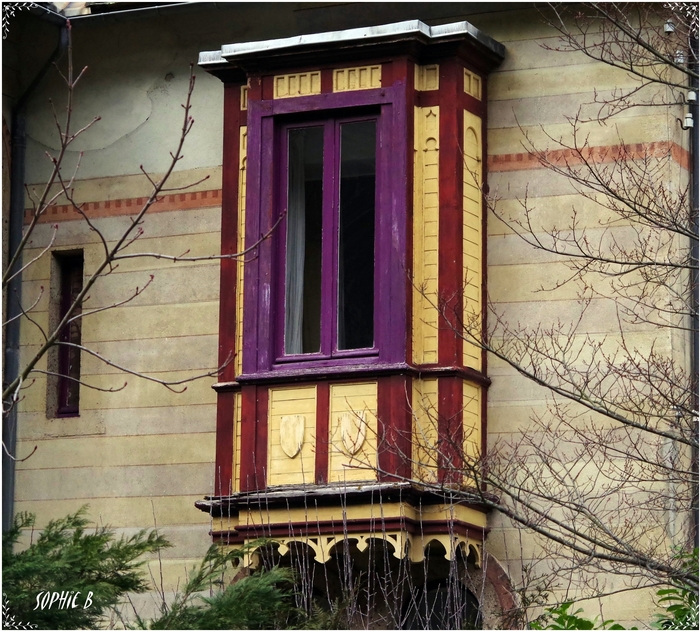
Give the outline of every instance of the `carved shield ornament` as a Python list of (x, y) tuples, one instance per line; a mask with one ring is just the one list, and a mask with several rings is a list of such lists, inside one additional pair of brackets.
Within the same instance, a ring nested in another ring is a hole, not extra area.
[(342, 443), (346, 453), (349, 455), (354, 455), (360, 450), (365, 440), (367, 431), (366, 416), (366, 411), (358, 412), (344, 412), (340, 414), (338, 419), (340, 428)]
[(280, 426), (280, 444), (283, 451), (289, 458), (295, 458), (300, 452), (304, 442), (305, 426), (305, 415), (287, 415), (281, 417)]

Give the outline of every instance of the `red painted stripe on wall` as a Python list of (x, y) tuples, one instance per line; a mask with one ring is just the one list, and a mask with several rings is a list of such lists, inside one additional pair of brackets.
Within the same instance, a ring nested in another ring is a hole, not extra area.
[[(181, 193), (161, 196), (149, 209), (147, 213), (154, 213), (177, 210), (188, 210), (222, 206), (222, 189), (213, 189), (209, 190)], [(81, 205), (81, 209), (90, 219), (128, 215), (135, 215), (139, 213), (149, 197), (137, 197), (103, 201), (86, 202)], [(79, 220), (83, 218), (70, 204), (49, 206), (39, 219), (40, 223), (61, 221)], [(29, 223), (33, 213), (32, 209), (25, 209), (25, 223)]]
[(685, 169), (689, 168), (689, 152), (670, 140), (657, 142), (589, 147), (582, 149), (580, 154), (570, 149), (561, 149), (538, 153), (523, 152), (488, 156), (487, 165), (490, 172), (508, 171), (546, 168), (544, 162), (549, 162), (556, 166), (575, 165), (582, 164), (584, 159), (596, 164), (602, 164), (622, 160), (637, 160), (645, 158), (660, 158), (669, 157)]
[[(689, 152), (672, 141), (659, 141), (659, 142), (589, 147), (583, 153), (587, 160), (596, 163), (604, 163), (622, 159), (640, 159), (646, 156), (660, 158), (668, 156), (683, 168), (689, 169)], [(149, 209), (148, 213), (216, 207), (222, 204), (222, 189), (210, 190), (164, 195)], [(147, 200), (147, 196), (112, 200), (85, 202), (81, 208), (92, 218), (132, 215), (138, 213)], [(526, 152), (489, 155), (487, 161), (488, 171), (495, 172), (544, 168), (537, 156)], [(75, 211), (71, 204), (50, 206), (39, 219), (40, 223), (77, 220), (82, 219), (81, 215)], [(547, 160), (555, 164), (580, 164), (582, 159), (571, 150), (554, 150), (546, 153)], [(32, 209), (25, 209), (25, 224), (31, 220)]]

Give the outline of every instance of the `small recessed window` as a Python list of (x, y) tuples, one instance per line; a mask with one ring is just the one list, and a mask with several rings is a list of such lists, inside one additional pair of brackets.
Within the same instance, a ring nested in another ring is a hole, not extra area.
[(363, 120), (331, 120), (299, 126), (289, 125), (284, 128), (283, 140), (286, 158), (286, 188), (282, 197), (287, 213), (284, 264), (284, 357), (315, 353), (320, 357), (341, 356), (345, 353), (375, 348), (375, 257), (377, 120), (370, 118)]
[[(77, 416), (79, 412), (81, 364), (82, 322), (80, 318), (74, 318), (82, 312), (79, 304), (71, 313), (70, 322), (63, 327), (59, 333), (58, 344), (49, 358), (50, 377), (49, 382), (49, 413), (57, 417)], [(53, 327), (58, 326), (75, 302), (83, 287), (83, 252), (56, 253), (54, 257), (54, 282), (52, 314)]]

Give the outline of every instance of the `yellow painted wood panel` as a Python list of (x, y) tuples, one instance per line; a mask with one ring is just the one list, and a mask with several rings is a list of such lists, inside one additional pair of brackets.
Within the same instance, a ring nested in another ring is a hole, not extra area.
[[(239, 176), (238, 213), (237, 246), (238, 253), (245, 249), (245, 228), (246, 194), (247, 144), (247, 126), (241, 126), (240, 133)], [(236, 348), (235, 369), (236, 375), (240, 375), (242, 371), (243, 329), (244, 270), (244, 262), (241, 258), (237, 263), (236, 316)]]
[(463, 296), (464, 322), (467, 335), (463, 348), (463, 365), (477, 370), (481, 370), (481, 349), (467, 341), (471, 337), (480, 337), (482, 322), (482, 278), (483, 274), (482, 255), (483, 232), (482, 223), (483, 212), (482, 207), (482, 192), (481, 188), (483, 164), (482, 155), (482, 123), (481, 118), (465, 110), (464, 115), (463, 200), (463, 273), (464, 291)]
[(381, 87), (381, 65), (368, 66), (339, 69), (333, 70), (333, 92), (339, 92), (376, 88)]
[(233, 475), (232, 486), (234, 491), (240, 491), (241, 446), (242, 412), (242, 397), (240, 391), (234, 395), (234, 434), (233, 465), (232, 469)]
[(433, 483), (437, 482), (438, 392), (438, 379), (415, 379), (413, 383), (412, 405), (413, 429), (413, 475), (416, 480)]
[(415, 89), (419, 91), (439, 90), (439, 64), (432, 64), (430, 65), (415, 65)]
[(463, 412), (464, 446), (465, 454), (469, 460), (475, 460), (479, 458), (481, 454), (482, 422), (481, 403), (482, 391), (481, 387), (465, 381), (463, 384)]
[[(335, 384), (330, 387), (330, 408), (329, 431), (330, 435), (329, 458), (329, 482), (337, 482), (363, 480), (376, 480), (377, 448), (377, 382), (354, 384)], [(349, 424), (355, 424), (360, 428), (364, 427), (365, 437), (361, 444), (353, 430), (347, 432)], [(349, 450), (343, 440), (343, 435), (352, 448)]]
[(476, 99), (481, 100), (481, 78), (477, 75), (466, 69), (464, 69), (464, 92), (476, 98)]
[(413, 272), (414, 276), (412, 330), (413, 342), (413, 360), (419, 364), (431, 364), (437, 362), (438, 337), (437, 332), (439, 313), (437, 309), (438, 271), (439, 168), (439, 107), (416, 108), (414, 110), (415, 123), (414, 148), (414, 197), (413, 242)]
[[(450, 518), (480, 526), (486, 526), (487, 518), (485, 513), (475, 508), (452, 504), (424, 505), (418, 508), (402, 502), (371, 503), (352, 505), (343, 503), (338, 506), (309, 506), (301, 508), (266, 509), (264, 513), (255, 510), (248, 512), (241, 511), (239, 524), (260, 525), (279, 523), (285, 524), (299, 522), (315, 523), (332, 521), (342, 523), (348, 520), (365, 519), (369, 517), (385, 518), (403, 517), (413, 520), (445, 520)], [(379, 520), (376, 525), (377, 532), (383, 529)]]
[[(316, 399), (316, 385), (307, 387), (271, 388), (269, 392), (268, 427), (268, 485), (276, 485), (313, 483), (315, 479), (315, 457)], [(303, 442), (300, 452), (291, 458), (282, 449), (281, 436), (285, 431), (283, 426), (289, 421), (285, 418), (291, 416), (299, 416), (303, 418), (304, 428)]]
[(318, 94), (321, 92), (321, 75), (320, 71), (314, 71), (285, 75), (279, 75), (274, 77), (273, 98), (285, 98)]
[(242, 85), (240, 89), (240, 110), (247, 110), (248, 94), (248, 88), (246, 85)]

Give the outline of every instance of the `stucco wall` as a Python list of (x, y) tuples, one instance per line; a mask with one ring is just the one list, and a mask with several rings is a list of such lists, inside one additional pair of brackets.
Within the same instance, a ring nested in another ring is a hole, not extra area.
[[(96, 222), (110, 241), (129, 221), (122, 211), (149, 190), (139, 166), (158, 175), (167, 167), (168, 153), (177, 142), (190, 67), (199, 51), (219, 48), (222, 44), (414, 18), (444, 22), (466, 19), (506, 46), (506, 59), (488, 80), (488, 183), (501, 211), (517, 214), (520, 200), (527, 193), (546, 221), (555, 220), (578, 199), (570, 183), (529, 162), (522, 144), (524, 130), (541, 150), (550, 143), (545, 135), (566, 137), (570, 129), (564, 118), (593, 97), (593, 88), (603, 93), (625, 84), (625, 76), (579, 55), (544, 51), (542, 44), (556, 41), (537, 13), (502, 5), (485, 13), (485, 6), (451, 3), (348, 6), (286, 3), (279, 6), (238, 4), (238, 8), (165, 13), (157, 18), (109, 18), (74, 22), (75, 69), (89, 66), (75, 93), (74, 126), (80, 127), (98, 115), (102, 119), (74, 144), (67, 163), (76, 163), (78, 150), (84, 152), (76, 187), (76, 199), (95, 204)], [(209, 547), (208, 517), (193, 507), (193, 502), (214, 489), (215, 396), (211, 377), (191, 383), (183, 394), (176, 394), (84, 356), (83, 379), (102, 388), (128, 386), (115, 394), (82, 389), (80, 418), (47, 419), (45, 378), (38, 374), (20, 405), (18, 456), (38, 446), (35, 456), (17, 465), (16, 511), (35, 511), (40, 525), (88, 503), (91, 517), (124, 533), (157, 525), (176, 546), (164, 553), (163, 566), (166, 589), (181, 581), (185, 567)], [(85, 307), (102, 307), (123, 299), (154, 276), (148, 290), (127, 304), (84, 320), (83, 340), (118, 364), (169, 380), (215, 369), (217, 354), (219, 266), (215, 260), (192, 263), (145, 259), (125, 263), (95, 286)], [(145, 220), (143, 236), (130, 250), (197, 255), (217, 254), (219, 248), (223, 90), (221, 82), (199, 68), (193, 102), (194, 127), (172, 182), (177, 187), (210, 176), (181, 197), (179, 192)], [(562, 278), (562, 265), (528, 246), (492, 215), (488, 220), (488, 285), (490, 297), (509, 320), (535, 323), (574, 317), (579, 308), (573, 288), (542, 293), (537, 290)], [(488, 426), (490, 442), (528, 427), (531, 412), (544, 410), (548, 395), (499, 362), (489, 359)], [(46, 98), (63, 105), (66, 93), (55, 76), (42, 84), (29, 106), (27, 181), (39, 187), (51, 168), (43, 153), (57, 146)], [(673, 113), (641, 110), (622, 115), (615, 127), (590, 126), (590, 145), (614, 145), (621, 134), (627, 142), (683, 141)], [(508, 568), (516, 582), (521, 563), (540, 559), (533, 538), (493, 515), (487, 549)], [(94, 234), (82, 221), (60, 221), (54, 246), (59, 249), (84, 248), (86, 275), (96, 263), (101, 248)], [(653, 605), (644, 595), (606, 604), (605, 616), (632, 622), (646, 621)], [(25, 304), (51, 283), (48, 257), (23, 274)], [(594, 338), (615, 334), (617, 319), (608, 307), (592, 311), (584, 326)], [(637, 345), (684, 353), (683, 343), (642, 327), (633, 334)], [(39, 225), (25, 260), (37, 255), (52, 237), (51, 222)], [(38, 329), (25, 323), (21, 332), (26, 358), (40, 342)], [(596, 231), (601, 211), (585, 203), (584, 225)], [(45, 291), (34, 313), (39, 324), (48, 323), (48, 295)]]
[[(594, 89), (600, 102), (614, 91), (637, 85), (631, 76), (598, 63), (580, 53), (549, 52), (542, 47), (557, 47), (557, 37), (542, 21), (524, 11), (513, 11), (507, 22), (488, 16), (474, 20), (475, 24), (503, 43), (507, 50), (506, 60), (490, 77), (488, 122), (489, 186), (498, 213), (510, 219), (523, 216), (522, 200), (528, 198), (535, 226), (565, 228), (570, 225), (573, 206), (578, 212), (579, 228), (586, 231), (593, 243), (602, 236), (611, 211), (577, 195), (572, 182), (530, 161), (523, 143), (525, 134), (536, 150), (560, 148), (553, 138), (571, 144), (572, 128), (566, 117), (594, 117), (599, 105), (594, 104)], [(575, 282), (552, 289), (569, 276), (569, 270), (559, 259), (525, 243), (511, 228), (490, 214), (488, 225), (488, 286), (491, 301), (507, 323), (546, 327), (557, 322), (574, 323), (582, 310), (580, 287)], [(497, 359), (489, 357), (489, 375), (493, 381), (488, 394), (488, 436), (491, 447), (502, 440), (517, 439), (521, 430), (532, 434), (532, 416), (546, 412), (552, 396)], [(617, 117), (605, 126), (595, 121), (580, 127), (579, 144), (586, 139), (591, 147), (608, 147), (621, 143), (676, 143), (683, 148), (686, 137), (676, 120), (680, 110), (657, 108), (634, 108)], [(688, 346), (679, 341), (677, 332), (644, 324), (632, 327), (619, 322), (614, 303), (604, 298), (594, 298), (577, 332), (578, 341), (588, 335), (593, 343), (607, 338), (611, 350), (623, 326), (628, 344), (643, 354), (654, 350), (674, 356), (682, 364), (687, 361)], [(509, 568), (512, 578), (517, 578), (523, 561), (545, 571), (549, 562), (542, 554), (532, 533), (513, 526), (501, 516), (493, 515), (488, 550)], [(654, 606), (649, 593), (630, 593), (623, 599), (611, 597), (602, 600), (602, 611), (597, 604), (581, 603), (590, 617), (601, 613), (632, 625), (648, 625)], [(669, 186), (685, 186), (688, 167), (672, 161), (667, 170)], [(623, 221), (606, 231), (606, 239), (629, 240), (630, 234)], [(590, 278), (602, 296), (610, 296), (610, 279)], [(606, 578), (608, 589), (621, 589), (622, 577)], [(565, 580), (556, 596), (561, 600), (568, 599)], [(584, 368), (587, 354), (582, 355), (578, 365)]]

